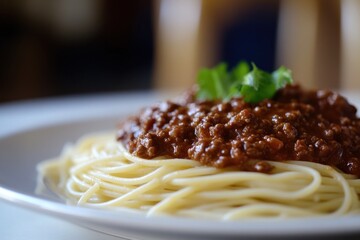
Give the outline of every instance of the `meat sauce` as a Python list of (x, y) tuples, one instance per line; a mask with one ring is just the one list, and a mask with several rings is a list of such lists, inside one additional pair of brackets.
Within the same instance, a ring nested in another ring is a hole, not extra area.
[(356, 108), (347, 102), (345, 98), (333, 92), (324, 90), (314, 91), (306, 91), (297, 86), (289, 85), (283, 89), (278, 91), (274, 97), (255, 104), (246, 103), (240, 98), (234, 98), (227, 102), (219, 101), (196, 101), (193, 96), (182, 102), (163, 102), (143, 110), (139, 115), (128, 119), (120, 124), (117, 139), (124, 143), (129, 152), (141, 158), (151, 159), (160, 156), (191, 159), (196, 160), (205, 165), (223, 168), (232, 166), (244, 171), (269, 172), (272, 168), (265, 160), (281, 161), (288, 160), (297, 160), (315, 162), (336, 167), (344, 172), (360, 176), (360, 120), (356, 115)]

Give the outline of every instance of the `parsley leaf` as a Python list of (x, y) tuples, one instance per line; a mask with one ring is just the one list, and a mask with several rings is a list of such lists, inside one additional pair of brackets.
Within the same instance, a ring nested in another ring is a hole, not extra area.
[(249, 73), (250, 69), (250, 67), (248, 63), (244, 61), (241, 61), (233, 70), (231, 73), (231, 78), (232, 84), (229, 89), (229, 93), (227, 96), (226, 100), (228, 100), (233, 97), (241, 97), (241, 95), (240, 91), (242, 87), (242, 81), (238, 81), (241, 80), (245, 77), (245, 75)]
[(283, 66), (282, 66), (271, 74), (274, 80), (275, 84), (277, 90), (281, 88), (282, 88), (288, 84), (291, 84), (293, 80), (292, 79), (292, 74), (290, 70)]
[(208, 100), (221, 99), (226, 97), (230, 83), (228, 78), (227, 67), (228, 66), (224, 63), (218, 65), (212, 69), (201, 69), (198, 75), (198, 83), (199, 89), (197, 94), (197, 98), (203, 100)]
[(242, 82), (242, 87), (240, 91), (241, 95), (244, 99), (244, 101), (253, 103), (258, 102), (262, 100), (267, 98), (271, 98), (276, 92), (276, 88), (274, 83), (270, 74), (261, 70), (257, 68), (255, 64), (252, 64), (253, 70), (243, 77)]
[(283, 66), (272, 73), (269, 73), (259, 69), (253, 62), (252, 65), (252, 69), (250, 72), (250, 65), (246, 62), (242, 61), (230, 72), (227, 71), (227, 64), (222, 63), (211, 69), (203, 69), (199, 72), (197, 81), (199, 88), (197, 94), (197, 99), (202, 100), (213, 100), (217, 99), (228, 100), (233, 97), (243, 97), (244, 101), (254, 103), (273, 97), (277, 90), (287, 85), (292, 83), (291, 71)]

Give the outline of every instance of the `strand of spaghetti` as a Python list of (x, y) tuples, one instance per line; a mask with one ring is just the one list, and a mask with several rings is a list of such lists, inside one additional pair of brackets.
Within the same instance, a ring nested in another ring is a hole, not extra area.
[(100, 184), (96, 183), (86, 191), (81, 197), (78, 202), (79, 205), (85, 204), (95, 192), (99, 190), (99, 185)]
[[(130, 188), (122, 186), (117, 186), (113, 184), (101, 182), (99, 184), (101, 188), (102, 193), (107, 196), (110, 196), (116, 198), (131, 191), (136, 188)], [(145, 194), (141, 194), (143, 195), (139, 196), (138, 200), (151, 201), (159, 201), (169, 196), (170, 194), (171, 193), (162, 192), (158, 192), (158, 193), (154, 191), (153, 193)]]
[[(202, 201), (201, 200), (202, 204), (198, 206), (192, 206), (191, 209), (195, 209), (205, 211), (210, 211), (214, 209), (223, 208), (227, 206), (237, 206), (250, 204), (261, 203), (261, 201), (254, 199), (250, 198), (246, 198), (244, 199), (232, 199), (221, 201), (207, 203), (207, 202)], [(192, 201), (189, 205), (191, 205)]]
[(74, 186), (75, 184), (78, 188), (79, 189), (86, 189), (92, 186), (88, 183), (82, 180), (81, 178), (82, 176), (82, 179), (84, 174), (85, 176), (85, 173), (82, 173), (81, 177), (75, 176), (77, 175), (70, 175), (70, 179), (68, 179), (72, 181)]
[[(66, 195), (69, 195), (76, 198), (77, 199), (71, 199), (74, 200), (76, 203), (89, 189), (93, 188), (92, 187), (81, 189), (80, 190), (80, 191), (77, 189), (79, 186), (68, 184), (66, 189), (67, 193)], [(106, 200), (106, 196), (102, 194), (100, 194), (98, 193), (102, 190), (98, 189), (98, 191), (94, 192), (92, 198), (92, 202), (99, 202), (104, 201), (105, 198)], [(100, 188), (100, 184), (98, 183), (94, 183), (97, 184)]]
[(98, 163), (104, 163), (108, 161), (111, 161), (116, 160), (117, 157), (120, 157), (118, 156), (107, 156), (109, 157), (101, 158), (97, 158), (89, 157), (87, 161), (83, 162), (73, 166), (70, 170), (70, 174), (75, 174), (78, 172), (84, 171), (85, 170)]
[[(334, 181), (334, 183), (332, 183), (332, 185), (324, 185), (320, 186), (318, 190), (319, 192), (330, 193), (336, 193), (338, 194), (341, 189), (341, 185), (339, 185), (338, 182)], [(337, 184), (338, 185), (335, 185), (333, 184)]]
[(98, 171), (90, 171), (90, 174), (94, 176), (99, 179), (118, 184), (138, 185), (143, 184), (150, 181), (152, 179), (157, 178), (161, 176), (165, 173), (170, 171), (173, 170), (165, 167), (161, 167), (145, 175), (140, 177), (134, 178), (125, 178), (117, 177), (105, 174)]
[(353, 187), (360, 188), (360, 179), (350, 179), (352, 180), (348, 180), (349, 184)]
[(360, 205), (359, 198), (357, 194), (357, 191), (353, 188), (349, 188), (351, 189), (351, 193), (353, 202), (352, 206), (351, 211), (356, 211), (354, 210), (359, 209)]
[[(84, 194), (84, 191), (80, 191), (76, 190), (76, 187), (78, 187), (75, 182), (71, 179), (70, 178), (66, 185), (66, 190), (68, 194), (74, 197), (79, 198)], [(91, 187), (90, 185), (89, 188)]]
[(331, 212), (335, 213), (339, 208), (342, 204), (343, 200), (342, 197), (337, 197), (339, 198), (329, 199), (328, 201), (319, 203), (315, 205), (314, 204), (310, 207), (308, 208), (316, 212)]
[(149, 216), (157, 214), (161, 212), (164, 212), (164, 210), (168, 210), (170, 211), (178, 206), (179, 202), (177, 200), (187, 196), (193, 193), (195, 189), (191, 187), (187, 187), (187, 188), (182, 189), (174, 193), (170, 196), (160, 202), (151, 208), (148, 212), (148, 214)]
[(133, 186), (129, 187), (129, 185), (122, 185), (114, 184), (102, 181), (99, 179), (95, 177), (84, 174), (83, 177), (85, 182), (90, 183), (90, 184), (96, 182), (100, 185), (101, 188), (108, 188), (113, 190), (121, 194), (128, 192), (134, 189), (134, 187)]
[(313, 195), (315, 196), (310, 197), (310, 199), (316, 202), (326, 201), (328, 200), (335, 199), (341, 197), (342, 199), (343, 195), (341, 191), (341, 189), (339, 189), (339, 192), (335, 193), (317, 193)]
[(220, 170), (212, 167), (206, 167), (200, 166), (198, 167), (190, 168), (182, 170), (175, 171), (168, 174), (163, 177), (163, 181), (165, 182), (169, 182), (174, 180), (176, 178), (183, 178), (196, 177), (206, 175), (217, 174), (223, 171)]
[[(163, 194), (159, 193), (157, 194), (153, 193), (151, 194), (143, 194), (136, 199), (136, 201), (147, 202), (153, 204), (158, 202), (168, 197), (170, 195), (168, 194)], [(111, 190), (107, 189), (100, 189), (100, 193), (105, 196), (108, 197), (113, 198), (117, 198), (127, 193), (120, 194)]]
[[(292, 179), (297, 176), (307, 177), (303, 174), (290, 172), (279, 173), (272, 175), (260, 173), (252, 172), (242, 172), (240, 175), (239, 172), (221, 172), (214, 175), (186, 178), (188, 176), (181, 176), (181, 170), (177, 174), (179, 178), (177, 179), (173, 179), (172, 183), (176, 185), (182, 186), (186, 186), (195, 184), (200, 185), (217, 184), (226, 185), (230, 183), (237, 182), (237, 183), (242, 182), (247, 182), (255, 180), (261, 180), (258, 182), (279, 182), (287, 180)], [(311, 175), (317, 180), (319, 176), (314, 177), (316, 174)], [(219, 182), (219, 178), (222, 178), (221, 182)]]
[(102, 172), (109, 174), (114, 173), (123, 173), (130, 172), (134, 170), (139, 168), (139, 164), (135, 163), (133, 163), (126, 165), (122, 165), (114, 167), (101, 167), (95, 168)]
[[(296, 166), (304, 166), (309, 167), (313, 169), (315, 169), (322, 173), (324, 177), (329, 176), (327, 177), (331, 177), (333, 176), (329, 172), (336, 171), (333, 167), (326, 165), (321, 164), (313, 162), (305, 161), (287, 161), (288, 164)], [(274, 162), (274, 164), (279, 164), (276, 162)]]
[(83, 180), (85, 174), (86, 176), (86, 173), (81, 173), (78, 175), (70, 175), (70, 179), (77, 185), (79, 189), (86, 189), (90, 187), (93, 182), (92, 180), (90, 185), (88, 182), (84, 181)]
[(334, 211), (334, 215), (342, 215), (346, 213), (351, 207), (352, 199), (350, 187), (348, 183), (347, 183), (345, 179), (341, 174), (334, 170), (331, 170), (330, 173), (331, 174), (338, 180), (342, 187), (343, 188), (344, 196), (342, 203), (342, 204), (339, 209), (335, 212)]
[(259, 215), (264, 216), (265, 216), (269, 214), (288, 216), (286, 215), (305, 216), (314, 215), (314, 213), (310, 211), (293, 207), (283, 206), (285, 205), (269, 204), (259, 204), (255, 205), (246, 206), (238, 208), (237, 208), (227, 213), (223, 216), (223, 220), (230, 220), (240, 218), (255, 216)]
[(152, 179), (152, 180), (128, 193), (121, 196), (117, 198), (106, 202), (95, 204), (89, 204), (98, 207), (107, 207), (112, 206), (121, 205), (121, 202), (129, 200), (134, 199), (139, 195), (143, 193), (151, 190), (155, 188), (160, 185), (160, 181), (157, 179)]
[[(89, 176), (86, 178), (90, 179), (88, 178), (94, 178), (96, 177), (96, 173), (94, 176), (93, 172), (94, 172), (93, 170), (89, 170), (86, 174), (87, 175), (83, 175), (85, 174), (83, 173), (87, 171), (78, 171), (72, 174), (71, 177), (72, 179), (80, 185), (83, 185), (83, 183), (81, 179), (79, 178), (84, 178), (86, 176)], [(89, 167), (90, 169), (94, 167)], [(102, 175), (106, 175), (105, 173)], [(111, 178), (111, 175), (107, 175), (110, 176)], [(97, 178), (99, 178), (98, 176)], [(85, 185), (84, 187), (86, 187)]]

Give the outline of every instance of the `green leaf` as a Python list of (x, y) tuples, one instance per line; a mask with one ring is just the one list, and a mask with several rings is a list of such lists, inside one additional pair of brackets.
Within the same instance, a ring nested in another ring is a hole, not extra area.
[(276, 88), (276, 90), (282, 88), (288, 84), (291, 84), (293, 80), (292, 79), (292, 71), (283, 66), (282, 66), (272, 73), (272, 77), (273, 77)]
[(240, 79), (243, 79), (245, 75), (249, 73), (250, 71), (250, 67), (248, 63), (244, 61), (241, 61), (233, 70), (231, 74), (232, 83)]
[(199, 90), (197, 94), (197, 98), (203, 100), (208, 100), (221, 99), (225, 98), (228, 92), (229, 86), (230, 88), (231, 83), (228, 76), (227, 70), (227, 66), (224, 62), (211, 69), (201, 69), (198, 75), (197, 82), (199, 86)]
[(241, 93), (240, 93), (242, 86), (242, 80), (245, 76), (245, 75), (249, 73), (250, 69), (250, 67), (248, 63), (244, 61), (241, 61), (233, 70), (231, 73), (231, 80), (232, 84), (229, 89), (229, 93), (226, 99), (227, 100), (228, 100), (233, 97), (241, 97)]
[(197, 98), (201, 100), (203, 100), (210, 99), (208, 100), (214, 99), (214, 98), (216, 95), (216, 89), (214, 83), (211, 78), (211, 71), (208, 69), (203, 69), (199, 71), (198, 76), (197, 84), (199, 89), (197, 93)]
[(276, 90), (275, 84), (272, 79), (272, 76), (268, 73), (261, 70), (257, 68), (255, 64), (252, 63), (253, 69), (251, 72), (244, 76), (242, 83), (242, 87), (240, 92), (246, 102), (255, 103), (267, 98), (271, 98), (275, 94)]
[(202, 100), (213, 100), (217, 99), (228, 100), (233, 97), (243, 97), (244, 101), (254, 103), (273, 97), (276, 91), (288, 84), (292, 83), (291, 71), (283, 66), (272, 73), (269, 73), (259, 69), (253, 62), (251, 72), (250, 67), (247, 62), (242, 61), (230, 72), (227, 71), (227, 64), (222, 63), (211, 69), (204, 68), (200, 70), (197, 81), (199, 88), (197, 94), (197, 99)]

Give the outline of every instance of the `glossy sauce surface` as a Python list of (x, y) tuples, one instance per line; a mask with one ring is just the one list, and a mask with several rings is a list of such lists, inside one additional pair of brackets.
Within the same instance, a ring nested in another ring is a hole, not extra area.
[(268, 172), (272, 169), (264, 160), (282, 161), (287, 160), (298, 160), (315, 162), (337, 167), (347, 173), (355, 174), (360, 177), (360, 121), (356, 114), (356, 108), (347, 102), (345, 98), (331, 91), (306, 91), (297, 86), (289, 86), (277, 92), (273, 99), (265, 100), (255, 104), (246, 103), (240, 98), (234, 98), (227, 102), (217, 101), (195, 101), (193, 97), (189, 97), (185, 100), (176, 103), (167, 101), (145, 109), (137, 116), (131, 117), (120, 124), (117, 138), (124, 143), (130, 153), (143, 158), (150, 159), (160, 156), (166, 156), (176, 158), (184, 158), (196, 160), (205, 165), (221, 168), (233, 166), (246, 171)]

